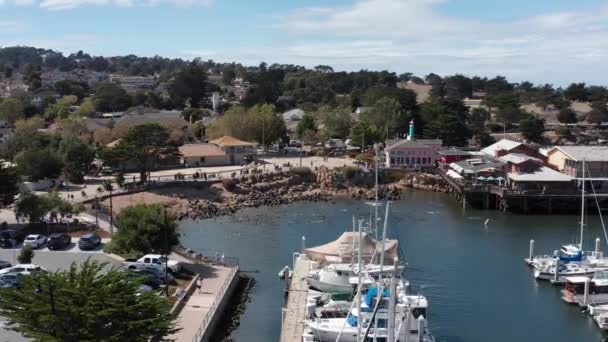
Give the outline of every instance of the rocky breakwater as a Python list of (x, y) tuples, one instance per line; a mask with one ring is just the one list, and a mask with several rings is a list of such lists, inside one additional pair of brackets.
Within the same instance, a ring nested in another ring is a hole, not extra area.
[(440, 177), (442, 176), (426, 173), (416, 172), (407, 174), (404, 178), (397, 183), (397, 186), (437, 192), (441, 192), (446, 193), (450, 191), (450, 186)]
[(316, 182), (312, 181), (312, 173), (310, 176), (294, 174), (287, 175), (254, 175), (237, 180), (226, 180), (221, 183), (215, 184), (216, 190), (223, 193), (221, 199), (215, 202), (204, 200), (190, 200), (186, 209), (179, 219), (205, 219), (219, 216), (230, 215), (242, 208), (266, 206), (274, 206), (292, 203), (298, 201), (329, 201), (334, 197), (334, 193), (327, 189), (320, 188)]

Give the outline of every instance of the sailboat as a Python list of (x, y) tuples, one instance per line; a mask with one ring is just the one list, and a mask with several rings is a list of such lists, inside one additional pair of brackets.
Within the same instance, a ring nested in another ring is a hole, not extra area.
[[(592, 275), (595, 271), (608, 269), (608, 259), (604, 258), (599, 250), (599, 244), (594, 252), (586, 252), (583, 250), (585, 217), (585, 184), (586, 180), (585, 176), (586, 172), (585, 160), (582, 160), (582, 167), (583, 171), (582, 180), (580, 230), (579, 243), (563, 245), (558, 251), (555, 251), (553, 256), (546, 255), (542, 256), (535, 256), (524, 260), (535, 269), (535, 278), (543, 280), (552, 280), (556, 282), (562, 282), (564, 277), (573, 276), (585, 276)], [(555, 272), (559, 272), (556, 278)]]

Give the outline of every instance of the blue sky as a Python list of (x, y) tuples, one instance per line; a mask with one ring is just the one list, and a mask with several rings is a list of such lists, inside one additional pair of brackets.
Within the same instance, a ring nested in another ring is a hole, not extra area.
[(83, 50), (92, 54), (109, 55), (130, 54), (209, 59), (257, 64), (261, 61), (307, 65), (329, 64), (340, 70), (385, 69), (401, 73), (407, 71), (422, 75), (432, 72), (443, 74), (492, 75), (503, 74), (516, 81), (526, 80), (563, 85), (576, 80), (605, 85), (608, 70), (608, 2), (596, 0), (348, 0), (254, 1), (248, 0), (0, 0), (0, 46), (27, 45), (54, 49), (68, 53)]

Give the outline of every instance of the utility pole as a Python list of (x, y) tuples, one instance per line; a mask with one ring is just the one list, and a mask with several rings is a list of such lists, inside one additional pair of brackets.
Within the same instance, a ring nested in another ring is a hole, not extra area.
[(169, 251), (168, 242), (167, 230), (168, 226), (167, 219), (166, 205), (163, 206), (164, 215), (163, 222), (164, 220), (163, 230), (164, 234), (165, 248), (165, 276), (164, 280), (165, 284), (165, 294), (168, 298), (169, 294), (168, 279), (168, 255)]
[(109, 188), (110, 196), (110, 233), (112, 239), (113, 237), (114, 230), (113, 211), (112, 192), (112, 187), (110, 183), (110, 190)]

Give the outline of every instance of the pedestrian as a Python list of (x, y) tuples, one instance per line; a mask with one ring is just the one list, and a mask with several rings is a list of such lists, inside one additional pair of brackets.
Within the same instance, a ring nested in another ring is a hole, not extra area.
[(201, 293), (202, 285), (202, 278), (203, 280), (202, 276), (199, 276), (199, 277), (196, 282), (196, 284), (198, 291), (199, 295)]
[(221, 264), (224, 265), (225, 256), (223, 252), (221, 255)]
[(219, 264), (219, 260), (220, 254), (216, 252), (215, 257), (216, 255), (215, 263), (216, 265)]

